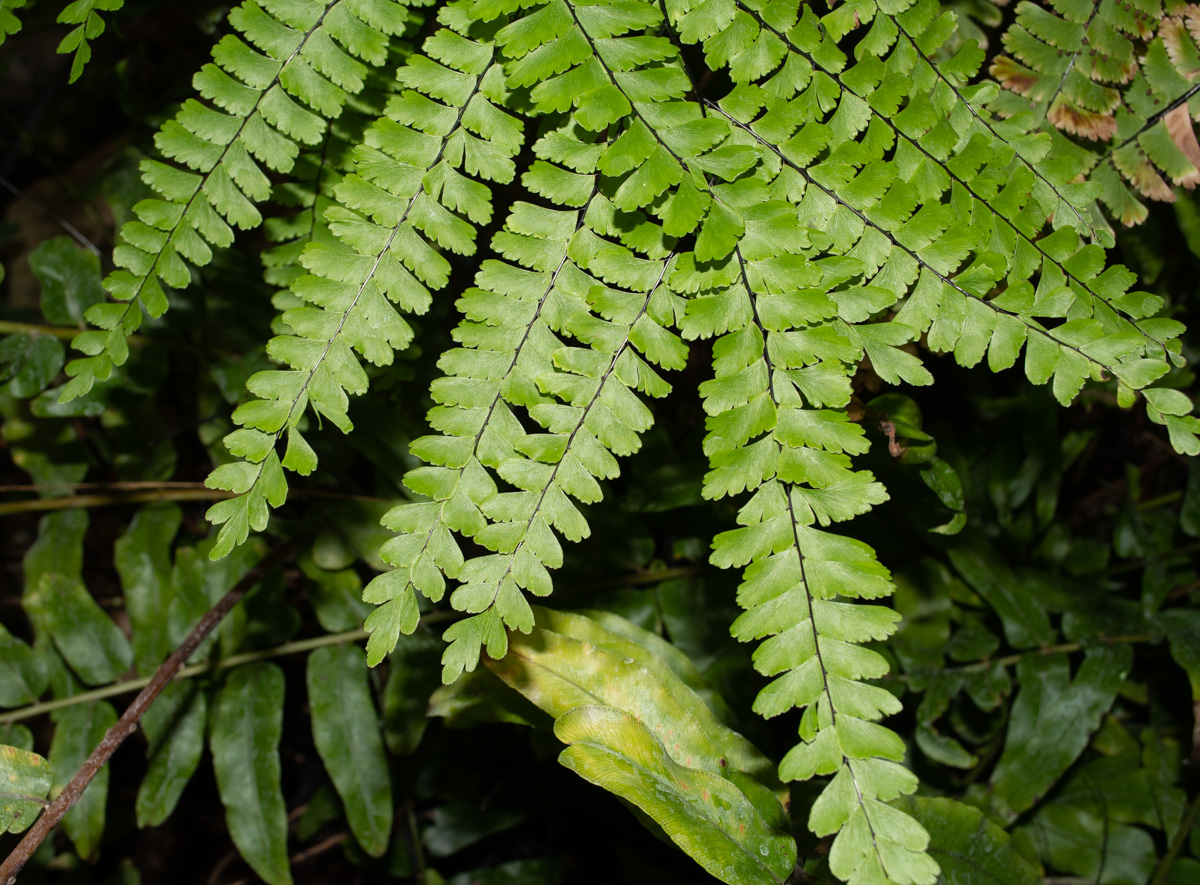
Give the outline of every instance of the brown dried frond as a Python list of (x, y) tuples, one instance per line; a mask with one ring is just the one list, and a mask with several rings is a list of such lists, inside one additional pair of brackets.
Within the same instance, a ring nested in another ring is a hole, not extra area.
[(1075, 135), (1097, 141), (1110, 141), (1117, 133), (1117, 123), (1115, 117), (1110, 113), (1090, 111), (1060, 96), (1054, 103), (1047, 115), (1048, 120), (1058, 128)]
[(1113, 155), (1113, 163), (1123, 176), (1141, 193), (1148, 198), (1165, 202), (1174, 202), (1177, 198), (1174, 192), (1147, 157), (1142, 154), (1136, 154), (1134, 162), (1127, 162), (1119, 152)]
[(1192, 165), (1192, 171), (1174, 180), (1175, 184), (1194, 189), (1200, 182), (1200, 144), (1197, 140), (1192, 119), (1185, 103), (1164, 115), (1164, 125), (1172, 140)]
[(989, 69), (990, 74), (1004, 87), (1022, 96), (1028, 96), (1031, 90), (1037, 85), (1039, 78), (1037, 74), (1008, 56), (1001, 55), (996, 57)]
[(1177, 71), (1190, 81), (1195, 81), (1200, 74), (1200, 69), (1195, 52), (1188, 52), (1189, 45), (1200, 44), (1200, 7), (1189, 5), (1180, 16), (1170, 16), (1163, 20), (1159, 31), (1169, 58)]

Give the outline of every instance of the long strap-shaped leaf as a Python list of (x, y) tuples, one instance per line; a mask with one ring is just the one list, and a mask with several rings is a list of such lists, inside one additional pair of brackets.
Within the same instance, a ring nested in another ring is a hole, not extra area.
[(107, 277), (105, 287), (117, 302), (94, 305), (86, 319), (101, 330), (80, 333), (73, 345), (88, 356), (71, 361), (66, 370), (71, 379), (59, 398), (65, 402), (86, 394), (96, 382), (106, 380), (128, 357), (127, 337), (141, 326), (144, 312), (158, 318), (169, 308), (166, 288), (185, 288), (192, 279), (187, 262), (200, 267), (212, 261), (212, 247), (226, 247), (234, 241), (232, 226), (249, 230), (262, 222), (255, 205), (270, 197), (270, 181), (261, 166), (282, 174), (290, 170), (302, 144), (319, 144), (328, 120), (339, 116), (348, 96), (362, 89), (369, 64), (384, 64), (390, 39), (406, 30), (411, 17), (406, 7), (392, 0), (262, 0), (248, 0), (230, 13), (230, 21), (249, 42), (229, 33), (214, 48), (213, 61), (198, 72), (193, 84), (209, 105), (189, 98), (175, 118), (164, 124), (154, 141), (164, 156), (180, 165), (154, 160), (142, 161), (143, 178), (160, 196), (139, 202), (133, 209), (137, 219), (123, 225), (113, 259), (119, 268)]

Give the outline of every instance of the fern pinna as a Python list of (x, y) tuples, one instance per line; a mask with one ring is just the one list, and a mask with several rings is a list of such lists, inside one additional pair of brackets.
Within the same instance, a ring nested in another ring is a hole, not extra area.
[(67, 370), (72, 379), (62, 392), (63, 402), (83, 395), (128, 359), (127, 337), (140, 327), (145, 314), (160, 317), (168, 308), (167, 290), (185, 288), (192, 278), (187, 262), (199, 267), (211, 262), (213, 247), (225, 247), (233, 242), (233, 228), (254, 228), (263, 220), (255, 205), (270, 197), (270, 181), (261, 166), (278, 173), (289, 173), (302, 145), (320, 143), (328, 120), (339, 116), (349, 94), (362, 90), (369, 65), (387, 61), (389, 41), (411, 24), (407, 8), (390, 0), (282, 0), (261, 5), (250, 0), (230, 12), (230, 21), (248, 41), (229, 33), (214, 47), (213, 61), (196, 74), (194, 85), (208, 104), (190, 98), (154, 138), (159, 151), (185, 168), (150, 159), (143, 162), (143, 178), (160, 196), (135, 205), (136, 220), (124, 224), (113, 258), (118, 267), (104, 283), (117, 302), (93, 306), (87, 319), (101, 330), (81, 333), (74, 345), (88, 355), (72, 362)]
[[(655, 419), (648, 402), (671, 392), (664, 373), (686, 367), (691, 339), (712, 339), (713, 376), (700, 387), (707, 416), (705, 498), (739, 500), (738, 525), (713, 540), (713, 564), (744, 569), (734, 636), (761, 642), (753, 662), (770, 681), (755, 706), (766, 717), (800, 708), (799, 740), (779, 765), (784, 781), (831, 777), (809, 812), (809, 828), (832, 839), (829, 868), (851, 885), (927, 885), (939, 876), (923, 827), (893, 800), (916, 789), (901, 739), (878, 721), (902, 706), (873, 682), (889, 669), (872, 644), (894, 632), (890, 574), (867, 545), (832, 530), (888, 500), (882, 483), (852, 460), (869, 449), (852, 382), (866, 366), (886, 384), (932, 384), (920, 352), (951, 353), (962, 366), (1014, 367), (1070, 404), (1088, 380), (1112, 385), (1122, 407), (1140, 396), (1179, 452), (1200, 453), (1190, 399), (1158, 380), (1182, 363), (1179, 322), (1105, 254), (1114, 237), (1104, 209), (1126, 222), (1139, 215), (1105, 164), (1137, 183), (1161, 172), (1175, 183), (1192, 183), (1195, 138), (1176, 112), (1195, 95), (1191, 6), (1119, 11), (1115, 2), (1022, 4), (990, 71), (1002, 84), (980, 78), (985, 55), (935, 0), (853, 0), (822, 14), (796, 0), (456, 0), (426, 22), (422, 49), (388, 71), (416, 17), (393, 0), (247, 0), (230, 18), (253, 46), (229, 34), (195, 82), (207, 104), (189, 100), (156, 140), (167, 161), (147, 160), (144, 176), (162, 197), (138, 205), (107, 286), (118, 302), (93, 307), (64, 398), (81, 396), (125, 361), (127, 335), (169, 305), (163, 285), (180, 289), (239, 228), (256, 226), (274, 174), (304, 179), (274, 184), (301, 213), (273, 224), (267, 272), (282, 311), (267, 353), (286, 367), (253, 375), (226, 442), (234, 459), (213, 471), (208, 484), (233, 494), (211, 508), (217, 559), (261, 529), (288, 494), (286, 471), (307, 475), (317, 468), (307, 413), (351, 433), (350, 400), (370, 385), (361, 360), (385, 367), (415, 336), (403, 314), (424, 314), (493, 220), (492, 185), (503, 185), (505, 218), (457, 304), (462, 316), (432, 389), (431, 434), (412, 442), (407, 499), (386, 514), (385, 571), (366, 587), (369, 662), (380, 663), (453, 583), (442, 675), (448, 683), (509, 651), (509, 637), (536, 627), (528, 596), (549, 596), (564, 546), (590, 534), (586, 515)], [(390, 94), (381, 115), (357, 128), (336, 120), (369, 80)], [(1101, 158), (1080, 139), (1117, 140)]]
[(1025, 1), (1017, 5), (1017, 16), (1001, 37), (1006, 54), (994, 58), (989, 72), (1006, 88), (993, 99), (991, 107), (1002, 116), (1031, 113), (1042, 129), (1079, 136), (1074, 142), (1058, 138), (1059, 148), (1070, 154), (1101, 188), (1100, 200), (1123, 225), (1142, 222), (1148, 210), (1138, 197), (1174, 202), (1176, 186), (1192, 189), (1200, 182), (1200, 146), (1192, 124), (1200, 110), (1195, 98), (1200, 89), (1200, 50), (1196, 38), (1200, 9), (1191, 3), (1154, 1), (1138, 3), (1096, 2), (1055, 2), (1048, 10)]

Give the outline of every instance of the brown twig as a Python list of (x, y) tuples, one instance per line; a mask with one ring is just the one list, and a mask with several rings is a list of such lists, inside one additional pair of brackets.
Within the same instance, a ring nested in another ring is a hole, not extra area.
[(234, 496), (232, 492), (203, 488), (190, 489), (167, 489), (126, 494), (106, 494), (78, 495), (0, 503), (0, 516), (18, 513), (51, 511), (81, 507), (85, 508), (136, 503), (153, 503), (170, 501), (220, 500)]
[[(273, 647), (246, 652), (182, 668), (176, 675), (175, 679), (186, 679), (249, 663), (310, 651), (318, 648), (363, 640), (368, 636), (365, 630), (359, 629), (294, 641)], [(121, 681), (67, 697), (32, 704), (0, 713), (0, 726), (28, 719), (64, 708), (137, 691), (150, 684), (154, 676)], [(432, 612), (421, 618), (424, 623), (436, 622), (454, 612)]]
[[(58, 510), (82, 507), (86, 508), (144, 503), (156, 503), (172, 501), (198, 501), (219, 500), (234, 497), (234, 493), (224, 490), (207, 488), (201, 483), (146, 483), (147, 491), (136, 490), (141, 483), (93, 483), (96, 488), (111, 490), (113, 494), (89, 494), (44, 498), (38, 498), (0, 503), (0, 516), (22, 513)], [(288, 490), (290, 495), (332, 499), (378, 502), (386, 499), (325, 490), (296, 488)], [(53, 486), (26, 486), (24, 490), (35, 491)], [(83, 487), (84, 484), (55, 484), (59, 487)], [(23, 487), (7, 486), (0, 491), (12, 491)]]
[[(945, 672), (971, 673), (989, 669), (997, 665), (1008, 667), (1017, 665), (1027, 656), (1065, 653), (1069, 654), (1084, 650), (1084, 644), (1077, 642), (1070, 642), (1056, 645), (1034, 648), (997, 658), (986, 658), (956, 667), (944, 667)], [(1126, 634), (1110, 636), (1100, 635), (1095, 638), (1108, 645), (1123, 644), (1136, 644), (1154, 642), (1155, 636), (1148, 634)], [(880, 678), (887, 681), (907, 682), (910, 678), (908, 673), (889, 673)]]
[(293, 551), (294, 541), (277, 546), (243, 576), (226, 595), (207, 612), (180, 645), (157, 670), (149, 683), (133, 700), (120, 718), (106, 733), (90, 756), (0, 866), (0, 884), (15, 885), (16, 877), (32, 855), (69, 810), (82, 796), (86, 788), (121, 744), (135, 731), (140, 720), (154, 700), (176, 676), (201, 643), (245, 594), (266, 572), (286, 559)]
[(54, 490), (77, 490), (84, 489), (115, 492), (166, 489), (197, 489), (206, 488), (202, 482), (188, 481), (118, 481), (116, 482), (62, 482), (13, 484), (0, 486), (0, 493), (37, 493)]

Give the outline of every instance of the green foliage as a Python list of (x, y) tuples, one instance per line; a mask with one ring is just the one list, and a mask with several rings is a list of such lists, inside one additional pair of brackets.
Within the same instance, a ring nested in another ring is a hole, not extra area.
[(210, 736), (213, 765), (231, 834), (241, 854), (259, 876), (272, 885), (292, 882), (286, 851), (286, 809), (280, 787), (278, 747), (282, 732), (283, 674), (275, 665), (257, 664), (234, 669), (215, 701), (215, 725)]
[[(675, 764), (652, 734), (636, 718), (609, 707), (584, 706), (575, 708), (555, 722), (555, 735), (569, 746), (560, 757), (562, 764), (588, 781), (604, 787), (650, 816), (676, 843), (710, 873), (725, 882), (781, 882), (793, 870), (792, 838), (771, 830), (749, 798), (725, 778)], [(776, 814), (776, 826), (786, 825), (786, 817)]]
[(941, 867), (943, 878), (961, 885), (988, 885), (997, 881), (1015, 885), (1038, 885), (1041, 879), (1034, 867), (1014, 849), (1008, 836), (976, 809), (947, 799), (906, 798), (903, 806), (935, 836), (929, 851)]
[[(24, 580), (19, 617), (0, 627), (0, 734), (20, 790), (0, 823), (22, 828), (48, 789), (42, 747), (59, 790), (117, 717), (110, 696), (151, 674), (276, 539), (287, 540), (295, 562), (261, 577), (144, 716), (145, 764), (135, 788), (101, 773), (63, 823), (78, 859), (106, 863), (110, 793), (132, 803), (138, 827), (168, 826), (194, 778), (213, 778), (231, 843), (256, 876), (275, 884), (333, 846), (372, 880), (560, 882), (580, 867), (545, 816), (596, 785), (616, 796), (657, 840), (596, 860), (598, 878), (672, 882), (679, 849), (711, 878), (736, 885), (836, 880), (855, 885), (1030, 883), (1058, 874), (1137, 885), (1183, 882), (1199, 863), (1182, 760), (1200, 689), (1193, 538), (1200, 532), (1200, 470), (1174, 455), (1200, 455), (1185, 318), (1198, 264), (1178, 243), (1194, 235), (1195, 201), (1180, 202), (1181, 231), (1149, 214), (1129, 187), (1163, 200), (1200, 179), (1190, 107), (1200, 66), (1196, 9), (1175, 3), (940, 4), (937, 0), (852, 0), (841, 5), (749, 0), (448, 0), (421, 16), (399, 0), (247, 0), (232, 10), (190, 96), (159, 124), (152, 156), (108, 178), (118, 243), (109, 260), (62, 237), (29, 244), (35, 291), (0, 339), (0, 417), (11, 470), (38, 494), (0, 514), (45, 513), (14, 541)], [(110, 12), (141, 15), (118, 0), (76, 0), (59, 15), (77, 81)], [(19, 0), (0, 0), (0, 34), (17, 33)], [(47, 710), (54, 726), (30, 732), (16, 722)], [(1114, 230), (1147, 218), (1162, 237)]]
[(110, 12), (119, 11), (124, 5), (124, 0), (74, 0), (62, 10), (57, 19), (59, 23), (75, 25), (59, 45), (57, 51), (64, 54), (74, 53), (69, 80), (72, 83), (79, 79), (92, 54), (89, 41), (97, 38), (104, 33), (106, 25), (99, 12)]
[[(511, 157), (520, 146), (520, 126), (492, 104), (500, 80), (487, 47), (447, 29), (426, 41), (428, 56), (416, 55), (399, 70), (398, 85), (411, 87), (389, 100), (386, 114), (369, 128), (356, 152), (361, 172), (347, 177), (334, 191), (345, 204), (329, 208), (324, 217), (337, 239), (327, 244), (316, 239), (299, 260), (308, 272), (290, 283), (303, 305), (286, 310), (281, 320), (295, 333), (272, 338), (267, 350), (291, 369), (258, 373), (246, 383), (257, 399), (244, 403), (232, 418), (243, 427), (225, 440), (232, 453), (246, 460), (221, 466), (208, 480), (211, 486), (236, 492), (237, 497), (210, 508), (208, 520), (224, 526), (213, 557), (220, 557), (265, 525), (269, 508), (283, 504), (287, 490), (283, 467), (306, 476), (317, 468), (317, 457), (297, 427), (307, 406), (345, 432), (351, 431), (347, 394), (364, 394), (369, 381), (354, 351), (376, 366), (391, 364), (394, 351), (409, 345), (413, 331), (392, 304), (409, 313), (423, 313), (430, 307), (430, 291), (446, 284), (450, 267), (429, 242), (466, 254), (473, 252), (472, 225), (487, 222), (491, 213), (487, 187), (464, 176), (459, 170), (499, 182), (512, 179)], [(438, 98), (445, 100), (438, 122), (418, 126), (415, 110)], [(280, 460), (274, 445), (286, 434), (286, 451)]]
[(315, 650), (308, 659), (308, 693), (312, 710), (314, 741), (341, 798), (355, 838), (369, 855), (380, 856), (387, 850), (392, 822), (393, 805), (382, 738), (375, 724), (375, 713), (368, 685), (366, 660), (361, 650), (345, 646)]
[(783, 882), (793, 871), (796, 854), (786, 815), (771, 787), (779, 788), (769, 761), (740, 735), (721, 724), (697, 690), (704, 681), (686, 659), (671, 667), (654, 635), (614, 615), (600, 614), (598, 619), (538, 609), (540, 627), (512, 642), (508, 655), (489, 665), (502, 679), (555, 719), (554, 734), (569, 747), (560, 754), (558, 762), (584, 779), (610, 791), (643, 814), (715, 877), (727, 883)]
[(3, 745), (0, 749), (0, 777), (6, 788), (0, 794), (0, 826), (7, 832), (19, 833), (31, 826), (38, 814), (51, 788), (51, 771), (49, 763), (43, 757), (18, 747)]
[(8, 37), (19, 32), (22, 26), (21, 22), (15, 11), (24, 7), (26, 0), (0, 0), (0, 45)]
[(1174, 185), (1192, 189), (1200, 180), (1200, 151), (1194, 128), (1198, 49), (1195, 35), (1196, 7), (1183, 4), (1056, 3), (1051, 10), (1023, 1), (1001, 40), (1007, 53), (994, 59), (989, 72), (1009, 91), (998, 94), (991, 107), (1004, 117), (1033, 113), (1037, 127), (1078, 135), (1079, 143), (1061, 142), (1060, 150), (1071, 155), (1100, 187), (1103, 204), (1123, 224), (1141, 223), (1149, 213), (1137, 195), (1156, 200), (1175, 201)]
[[(339, 116), (349, 95), (362, 90), (369, 66), (387, 63), (389, 37), (405, 32), (410, 22), (407, 9), (388, 0), (331, 0), (327, 3), (268, 2), (263, 6), (249, 0), (231, 13), (230, 19), (241, 35), (227, 34), (214, 49), (213, 60), (196, 75), (194, 86), (209, 105), (192, 99), (158, 132), (156, 147), (172, 164), (150, 159), (142, 163), (143, 176), (158, 196), (135, 205), (136, 220), (125, 223), (113, 259), (119, 268), (105, 279), (105, 288), (117, 302), (91, 307), (87, 319), (99, 329), (76, 337), (75, 346), (87, 355), (74, 361), (67, 370), (71, 380), (60, 396), (63, 403), (83, 395), (129, 358), (127, 338), (141, 326), (145, 314), (156, 319), (169, 308), (168, 290), (185, 288), (192, 280), (188, 264), (204, 266), (212, 260), (212, 250), (233, 243), (233, 228), (249, 229), (263, 222), (255, 205), (270, 197), (270, 181), (262, 167), (277, 173), (290, 173), (301, 146), (320, 143), (330, 119)], [(90, 0), (78, 0), (70, 8), (86, 6), (88, 19), (94, 18)], [(84, 58), (86, 43), (81, 43), (76, 65)]]
[[(54, 714), (55, 730), (48, 757), (53, 776), (51, 791), (55, 796), (64, 788), (117, 719), (116, 712), (110, 703), (100, 702), (71, 706)], [(111, 771), (107, 767), (98, 773), (79, 800), (63, 818), (63, 826), (80, 857), (94, 860), (97, 856), (106, 821), (106, 805)]]

